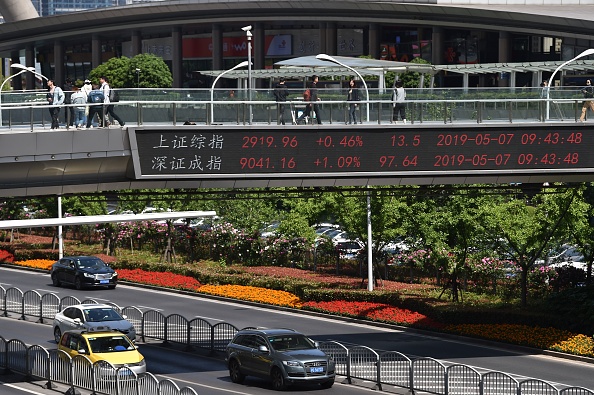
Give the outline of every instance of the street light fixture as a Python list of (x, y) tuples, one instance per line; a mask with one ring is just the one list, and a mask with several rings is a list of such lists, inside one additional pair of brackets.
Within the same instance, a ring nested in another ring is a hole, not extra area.
[(211, 99), (210, 103), (211, 107), (211, 114), (210, 121), (212, 125), (214, 118), (214, 89), (216, 84), (221, 77), (225, 74), (232, 71), (242, 67), (248, 66), (251, 64), (247, 61), (243, 61), (232, 68), (223, 72), (216, 77), (211, 87)]
[(34, 74), (34, 75), (43, 79), (48, 80), (48, 78), (41, 74), (36, 71), (34, 67), (28, 67), (18, 63), (13, 63), (15, 64), (11, 64), (11, 68), (20, 69), (21, 71), (8, 77), (4, 80), (0, 86), (0, 126), (3, 126), (2, 111), (2, 104), (1, 100), (3, 88), (6, 83), (17, 76), (26, 72), (30, 72)]
[(547, 102), (546, 113), (546, 119), (549, 119), (550, 102), (549, 101), (549, 93), (552, 86), (553, 80), (557, 72), (562, 68), (568, 64), (580, 58), (585, 56), (594, 55), (594, 49), (587, 49), (575, 57), (565, 62), (558, 66), (552, 74), (549, 79), (548, 84), (546, 95)]
[(140, 95), (139, 86), (140, 74), (141, 70), (140, 68), (136, 68), (135, 71), (137, 75), (137, 96), (139, 99)]
[(366, 115), (368, 123), (370, 119), (369, 112), (369, 93), (367, 85), (361, 74), (351, 67), (342, 63), (329, 55), (325, 54), (318, 54), (315, 59), (329, 61), (335, 63), (352, 71), (357, 75), (362, 82), (364, 86), (366, 93), (367, 102), (366, 109)]
[(253, 26), (249, 25), (242, 28), (242, 30), (246, 32), (247, 39), (248, 63), (248, 79), (247, 84), (249, 105), (249, 123), (251, 126), (253, 120), (252, 107), (251, 100), (252, 102), (252, 89), (251, 66), (251, 43), (252, 35), (251, 30)]

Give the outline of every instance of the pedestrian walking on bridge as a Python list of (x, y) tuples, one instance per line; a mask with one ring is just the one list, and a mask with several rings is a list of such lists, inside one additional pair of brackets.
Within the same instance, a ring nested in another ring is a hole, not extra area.
[(590, 79), (586, 80), (586, 85), (581, 91), (581, 92), (586, 100), (583, 102), (582, 113), (580, 117), (580, 122), (584, 122), (587, 110), (589, 107), (594, 112), (594, 101), (592, 100), (594, 97), (594, 87), (593, 87)]

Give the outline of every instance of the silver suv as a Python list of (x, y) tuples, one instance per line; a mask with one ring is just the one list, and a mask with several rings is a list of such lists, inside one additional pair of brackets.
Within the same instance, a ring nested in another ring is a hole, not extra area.
[(307, 383), (320, 384), (322, 388), (329, 388), (333, 386), (335, 378), (335, 363), (333, 359), (318, 348), (316, 343), (304, 335), (290, 329), (245, 329), (239, 331), (228, 345), (226, 359), (231, 379), (235, 383), (242, 383), (247, 375), (255, 376), (271, 380), (274, 390), (282, 390), (295, 383)]

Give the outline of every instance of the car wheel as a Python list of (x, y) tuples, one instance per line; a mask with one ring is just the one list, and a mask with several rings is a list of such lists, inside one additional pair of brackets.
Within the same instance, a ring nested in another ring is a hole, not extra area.
[(272, 386), (274, 390), (278, 391), (286, 389), (287, 385), (283, 376), (283, 375), (282, 371), (278, 368), (274, 367), (271, 373), (272, 385)]
[(82, 283), (80, 277), (76, 277), (75, 280), (75, 284), (74, 282), (75, 287), (77, 290), (81, 290), (82, 288)]
[(328, 389), (332, 387), (334, 383), (334, 380), (331, 380), (321, 383), (321, 387), (324, 389)]
[(240, 372), (240, 366), (236, 359), (234, 359), (229, 362), (229, 372), (232, 382), (239, 384), (241, 384), (244, 380), (246, 376)]
[(57, 274), (53, 274), (51, 277), (53, 285), (53, 286), (58, 287), (62, 284), (58, 278)]
[(60, 342), (61, 336), (61, 331), (59, 327), (55, 327), (54, 332), (54, 338), (57, 344), (61, 343)]

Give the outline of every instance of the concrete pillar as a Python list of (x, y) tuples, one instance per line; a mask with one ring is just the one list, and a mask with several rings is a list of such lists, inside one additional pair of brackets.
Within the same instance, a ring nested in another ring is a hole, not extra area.
[(212, 27), (212, 70), (223, 70), (223, 35), (221, 27), (219, 24), (213, 24)]
[(326, 25), (326, 46), (327, 54), (333, 56), (337, 56), (337, 30), (336, 23), (332, 22), (328, 22)]
[(324, 22), (320, 22), (319, 25), (319, 29), (318, 33), (319, 39), (319, 53), (327, 53), (328, 49), (326, 39), (326, 23)]
[(431, 63), (437, 65), (444, 64), (444, 49), (443, 27), (433, 27), (432, 32), (432, 42)]
[(142, 39), (141, 32), (138, 30), (133, 30), (131, 36), (131, 57), (133, 57), (142, 53)]
[(99, 66), (102, 62), (101, 43), (101, 39), (99, 35), (95, 34), (92, 35), (91, 52), (92, 52), (91, 57), (91, 66), (93, 69)]
[(183, 62), (182, 39), (182, 32), (180, 27), (174, 27), (172, 30), (172, 66), (173, 88), (181, 88), (183, 83)]
[[(252, 39), (253, 61), (253, 70), (260, 70), (265, 68), (265, 57), (266, 53), (265, 38), (265, 29), (263, 23), (255, 23), (252, 31), (253, 35)], [(266, 81), (261, 79), (255, 79), (255, 86), (257, 89), (262, 88), (266, 86)]]
[[(498, 58), (501, 63), (505, 63), (509, 62), (510, 56), (511, 41), (509, 32), (503, 31), (499, 31), (498, 52)], [(505, 79), (500, 76), (498, 86), (502, 87), (515, 86), (511, 84), (512, 76), (508, 75)], [(515, 74), (513, 77), (515, 82)]]
[[(35, 67), (35, 49), (33, 45), (28, 45), (25, 50), (25, 66), (30, 67)], [(36, 81), (35, 81), (37, 77), (32, 73), (25, 73), (26, 77), (26, 90), (32, 90), (36, 88)]]
[(29, 1), (20, 1), (0, 0), (0, 13), (4, 19), (5, 22), (15, 22), (24, 20), (29, 19), (38, 18), (39, 15), (33, 4), (33, 2)]
[(57, 39), (54, 43), (54, 74), (53, 79), (56, 86), (63, 86), (65, 79), (65, 75), (64, 58), (65, 54), (63, 42)]
[[(22, 80), (21, 76), (13, 78), (9, 83), (12, 84), (13, 89), (16, 90), (22, 90), (23, 88)], [(11, 54), (11, 64), (20, 63), (20, 55), (19, 51), (12, 51)], [(12, 75), (19, 72), (21, 71), (18, 69), (9, 67), (6, 71), (6, 75)]]
[(379, 30), (379, 26), (376, 22), (368, 25), (368, 36), (366, 52), (364, 49), (364, 54), (368, 54), (374, 59), (380, 59), (380, 49)]

